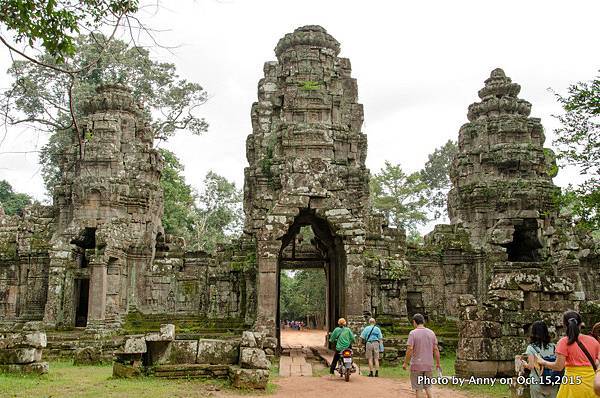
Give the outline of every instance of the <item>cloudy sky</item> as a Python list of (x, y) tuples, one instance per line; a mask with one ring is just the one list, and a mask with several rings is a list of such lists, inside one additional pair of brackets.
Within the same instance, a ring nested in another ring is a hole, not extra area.
[[(201, 109), (210, 126), (209, 131), (199, 138), (183, 132), (165, 145), (176, 153), (185, 165), (187, 181), (199, 190), (206, 171), (213, 170), (242, 186), (246, 136), (251, 132), (250, 107), (256, 96), (257, 81), (262, 77), (263, 62), (276, 59), (273, 50), (280, 37), (301, 25), (320, 24), (341, 43), (341, 56), (350, 58), (354, 77), (358, 78), (359, 99), (365, 106), (364, 130), (369, 140), (368, 165), (374, 173), (388, 160), (399, 163), (408, 170), (418, 170), (424, 163), (429, 153), (449, 139), (456, 139), (460, 126), (466, 121), (467, 105), (477, 100), (477, 93), (493, 68), (500, 67), (522, 87), (520, 96), (533, 103), (532, 116), (541, 118), (547, 133), (547, 146), (551, 145), (552, 131), (557, 125), (552, 115), (561, 112), (549, 88), (563, 92), (570, 83), (593, 78), (600, 67), (600, 53), (598, 49), (600, 2), (592, 1), (399, 1), (228, 0), (162, 1), (159, 11), (153, 9), (140, 15), (151, 27), (168, 30), (157, 35), (161, 44), (177, 46), (172, 52), (152, 50), (156, 59), (175, 63), (181, 76), (203, 85), (212, 98)], [(36, 151), (47, 138), (22, 129), (10, 130), (0, 148), (0, 179), (7, 179), (17, 191), (26, 192), (40, 199), (45, 198), (36, 152), (25, 154), (7, 152)], [(576, 171), (563, 169), (554, 182), (562, 186), (576, 178)], [(10, 59), (7, 52), (0, 48), (0, 69), (6, 70)], [(7, 76), (1, 74), (0, 89), (8, 86)]]

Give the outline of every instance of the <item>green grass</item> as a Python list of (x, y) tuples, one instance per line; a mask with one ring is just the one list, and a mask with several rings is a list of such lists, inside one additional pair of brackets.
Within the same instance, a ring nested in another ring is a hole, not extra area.
[[(510, 393), (507, 385), (468, 385), (466, 384), (461, 387), (459, 386), (449, 385), (446, 387), (461, 391), (473, 393), (475, 396), (483, 398), (491, 397), (496, 398), (510, 398)], [(403, 378), (408, 379), (410, 375), (408, 370), (403, 369), (401, 364), (394, 366), (382, 366), (379, 373), (380, 377), (397, 378)], [(445, 376), (450, 376), (455, 375), (454, 363), (456, 358), (454, 354), (448, 354), (441, 357), (441, 361), (442, 371)], [(362, 367), (362, 374), (367, 375), (368, 373), (368, 367)]]
[[(211, 392), (217, 390), (235, 391), (236, 395), (262, 394), (256, 390), (239, 390), (232, 388), (227, 380), (215, 380), (189, 379), (173, 380), (150, 377), (143, 377), (136, 379), (112, 379), (112, 365), (76, 367), (69, 362), (51, 362), (49, 374), (41, 376), (0, 374), (0, 397), (25, 397), (29, 398), (64, 397), (74, 398), (95, 397), (102, 397), (121, 398), (132, 397), (155, 398), (204, 397), (211, 396)], [(266, 391), (261, 393), (267, 395), (273, 393), (277, 387), (270, 382)]]

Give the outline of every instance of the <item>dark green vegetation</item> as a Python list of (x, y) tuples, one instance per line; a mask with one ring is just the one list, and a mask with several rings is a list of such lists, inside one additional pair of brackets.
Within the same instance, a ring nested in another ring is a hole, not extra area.
[(228, 318), (226, 319), (208, 319), (203, 317), (192, 315), (176, 315), (171, 316), (167, 314), (144, 314), (137, 312), (133, 312), (128, 314), (123, 325), (123, 329), (126, 334), (137, 334), (146, 333), (159, 330), (161, 324), (170, 323), (176, 324), (178, 335), (183, 334), (192, 334), (205, 337), (221, 337), (225, 335), (230, 335), (239, 334), (249, 326), (245, 325), (243, 319)]
[(588, 82), (580, 82), (572, 85), (568, 88), (566, 96), (555, 94), (565, 112), (557, 117), (562, 126), (554, 131), (556, 136), (554, 142), (559, 160), (578, 167), (581, 175), (585, 176), (585, 181), (577, 186), (569, 185), (563, 192), (560, 199), (560, 206), (573, 214), (578, 226), (598, 234), (600, 229), (600, 175), (600, 77), (597, 77)]
[(135, 13), (138, 9), (138, 0), (53, 0), (49, 1), (31, 0), (1, 0), (0, 5), (0, 20), (8, 32), (14, 35), (14, 39), (17, 44), (24, 44), (34, 47), (37, 43), (49, 54), (58, 61), (63, 61), (65, 57), (74, 55), (76, 51), (75, 39), (80, 32), (98, 29), (103, 25), (115, 23), (129, 14)]
[(308, 326), (324, 327), (325, 323), (326, 293), (326, 282), (325, 271), (318, 269), (302, 270), (296, 271), (292, 274), (284, 271), (281, 272), (280, 281), (280, 318), (283, 320), (293, 320), (306, 322)]
[(26, 206), (32, 204), (32, 199), (29, 195), (22, 193), (18, 193), (14, 192), (12, 186), (5, 180), (0, 180), (0, 206), (4, 209), (5, 214), (10, 215), (14, 215), (20, 212)]
[(416, 226), (422, 225), (431, 220), (447, 215), (446, 204), (446, 197), (451, 185), (448, 173), (453, 158), (458, 151), (458, 147), (454, 141), (450, 140), (429, 155), (427, 161), (422, 170), (408, 174), (402, 168), (399, 164), (395, 165), (386, 161), (384, 167), (370, 179), (370, 187), (373, 209), (384, 214), (390, 224), (405, 229), (410, 240), (415, 241), (421, 240)]

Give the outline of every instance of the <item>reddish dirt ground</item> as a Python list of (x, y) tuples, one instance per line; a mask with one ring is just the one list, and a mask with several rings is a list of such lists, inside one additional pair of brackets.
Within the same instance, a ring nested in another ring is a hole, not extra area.
[(303, 347), (324, 346), (327, 332), (323, 330), (302, 330), (298, 331), (294, 330), (285, 329), (281, 331), (281, 345), (285, 348), (286, 346), (293, 347), (301, 346)]
[[(339, 377), (332, 379), (328, 376), (321, 377), (293, 377), (277, 378), (274, 382), (278, 387), (275, 394), (268, 396), (275, 398), (325, 398), (329, 397), (360, 398), (370, 397), (385, 398), (413, 397), (416, 395), (411, 390), (409, 381), (384, 378), (369, 378), (364, 376), (354, 377), (347, 383)], [(475, 396), (447, 389), (434, 388), (434, 398), (472, 398)], [(254, 396), (257, 398), (262, 396)]]

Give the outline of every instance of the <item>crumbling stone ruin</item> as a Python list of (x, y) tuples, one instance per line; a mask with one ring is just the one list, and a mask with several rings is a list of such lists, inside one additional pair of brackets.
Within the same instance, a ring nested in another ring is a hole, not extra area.
[[(33, 206), (18, 216), (0, 215), (0, 326), (11, 327), (35, 320), (48, 329), (81, 328), (95, 336), (110, 333), (140, 334), (139, 347), (132, 343), (102, 340), (103, 344), (84, 343), (104, 354), (117, 350), (123, 370), (140, 369), (149, 344), (163, 345), (199, 373), (212, 371), (209, 365), (241, 363), (241, 367), (230, 371), (235, 384), (262, 384), (268, 372), (261, 360), (277, 353), (279, 333), (279, 278), (281, 270), (309, 268), (324, 269), (327, 278), (326, 323), (331, 330), (337, 318), (344, 315), (352, 327), (360, 327), (371, 314), (390, 323), (406, 320), (417, 311), (436, 322), (458, 321), (460, 334), (457, 369), (461, 374), (494, 375), (508, 374), (515, 354), (522, 350), (529, 323), (542, 317), (559, 330), (559, 313), (568, 307), (590, 312), (590, 301), (599, 299), (600, 266), (597, 243), (573, 231), (568, 220), (560, 217), (554, 199), (557, 188), (551, 181), (557, 170), (552, 152), (544, 147), (544, 132), (539, 119), (529, 117), (531, 104), (517, 97), (520, 87), (497, 68), (479, 92), (481, 101), (469, 106), (468, 120), (459, 132), (459, 152), (450, 171), (453, 186), (448, 199), (450, 225), (437, 225), (421, 246), (407, 245), (404, 231), (389, 227), (382, 216), (369, 211), (369, 172), (366, 167), (367, 137), (362, 131), (363, 113), (349, 59), (339, 57), (340, 43), (319, 26), (303, 26), (281, 38), (274, 51), (278, 61), (267, 62), (251, 112), (252, 132), (247, 138), (244, 198), (245, 224), (243, 237), (212, 254), (190, 251), (182, 238), (166, 235), (161, 224), (163, 206), (160, 182), (162, 161), (153, 144), (147, 117), (124, 86), (102, 86), (85, 107), (81, 156), (74, 136), (73, 145), (60, 164), (63, 175), (51, 207)], [(263, 343), (254, 347), (248, 334), (228, 354), (209, 348), (224, 343), (223, 336), (240, 335), (251, 328)], [(168, 323), (177, 325), (179, 338), (148, 343), (146, 333)], [(389, 353), (395, 361), (403, 351), (402, 336), (390, 336)], [(85, 345), (59, 348), (70, 353)]]
[(48, 372), (49, 367), (47, 362), (42, 362), (42, 353), (47, 344), (46, 333), (35, 330), (23, 330), (19, 331), (5, 332), (0, 333), (0, 372), (24, 374), (44, 374)]

